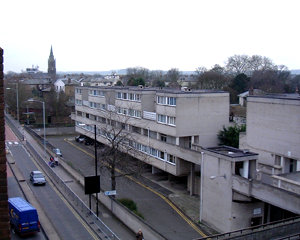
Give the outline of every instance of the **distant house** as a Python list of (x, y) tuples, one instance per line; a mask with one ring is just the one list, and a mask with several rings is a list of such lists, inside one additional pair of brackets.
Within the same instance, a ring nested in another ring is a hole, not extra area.
[(105, 76), (107, 77), (88, 77), (81, 81), (82, 84), (86, 86), (114, 86), (119, 81), (119, 77), (111, 77)]

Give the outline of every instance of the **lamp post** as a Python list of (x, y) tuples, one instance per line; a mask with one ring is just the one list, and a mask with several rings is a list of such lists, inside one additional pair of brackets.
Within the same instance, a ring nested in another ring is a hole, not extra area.
[[(97, 147), (96, 140), (97, 142), (96, 136), (97, 132), (96, 131), (97, 129), (95, 124), (94, 127), (94, 151), (95, 167), (95, 174), (96, 178), (98, 176), (97, 171)], [(98, 218), (98, 192), (96, 192), (96, 214)], [(80, 123), (77, 125), (82, 126), (86, 126), (86, 124), (84, 123)]]
[(17, 107), (17, 119), (19, 124), (19, 102), (18, 87), (18, 83), (13, 83), (16, 84), (16, 89), (11, 88), (7, 88), (5, 89), (11, 90), (15, 90), (16, 92)]
[(37, 102), (42, 103), (43, 109), (43, 121), (44, 135), (43, 139), (44, 153), (44, 158), (46, 158), (46, 135), (45, 120), (45, 102), (43, 101), (33, 99), (29, 99), (26, 101), (31, 102)]

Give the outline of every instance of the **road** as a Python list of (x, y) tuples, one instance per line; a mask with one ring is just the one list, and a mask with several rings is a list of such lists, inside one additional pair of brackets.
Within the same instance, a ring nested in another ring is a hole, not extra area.
[(47, 179), (47, 184), (44, 186), (34, 186), (30, 183), (29, 179), (29, 175), (32, 170), (40, 170), (38, 166), (33, 162), (30, 156), (22, 144), (16, 141), (7, 141), (7, 145), (9, 148), (17, 166), (27, 182), (36, 198), (53, 225), (57, 233), (61, 239), (71, 240), (76, 239), (96, 239), (91, 233), (89, 229), (84, 226), (82, 220), (76, 216), (74, 210), (71, 208), (69, 208), (62, 196), (51, 185), (49, 179)]
[[(129, 198), (133, 200), (137, 203), (138, 211), (142, 213), (148, 223), (155, 229), (168, 239), (177, 240), (188, 239), (192, 239), (201, 237), (201, 234), (193, 228), (191, 224), (187, 221), (178, 213), (177, 209), (172, 207), (162, 196), (155, 193), (140, 182), (130, 180), (130, 179), (122, 177), (123, 178), (117, 178), (117, 198)], [(65, 141), (63, 137), (50, 137), (49, 135), (48, 140), (52, 145), (61, 148), (65, 161), (80, 171), (84, 176), (93, 175), (95, 171), (94, 166), (95, 166), (93, 156), (93, 147), (88, 147), (83, 144), (78, 143), (72, 140), (71, 142)], [(100, 170), (101, 178), (101, 188), (105, 191), (110, 190), (110, 180), (109, 173), (103, 169)]]
[[(7, 176), (8, 192), (8, 196), (9, 198), (14, 197), (21, 197), (25, 199), (25, 197), (23, 193), (20, 188), (20, 187), (13, 174), (8, 164), (7, 167)], [(41, 240), (45, 240), (47, 239), (43, 231), (34, 234), (29, 236), (21, 237), (11, 230), (11, 239), (13, 240), (26, 239)]]

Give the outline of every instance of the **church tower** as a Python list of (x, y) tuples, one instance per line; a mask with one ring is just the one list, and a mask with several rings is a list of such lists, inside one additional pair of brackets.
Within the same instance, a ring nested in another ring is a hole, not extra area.
[(50, 55), (48, 61), (48, 74), (53, 82), (54, 81), (56, 80), (56, 60), (54, 58), (52, 47), (51, 45)]

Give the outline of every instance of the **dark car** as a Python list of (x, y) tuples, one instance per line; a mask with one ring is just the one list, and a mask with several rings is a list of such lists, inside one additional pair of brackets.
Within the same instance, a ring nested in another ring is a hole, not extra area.
[(76, 136), (75, 139), (76, 142), (83, 143), (85, 141), (86, 137), (83, 135), (78, 135), (80, 136)]
[(85, 145), (94, 145), (94, 140), (90, 138), (87, 137), (84, 142), (85, 142)]
[(32, 171), (30, 174), (30, 181), (31, 181), (33, 185), (44, 185), (46, 184), (46, 180), (42, 172), (38, 171)]

